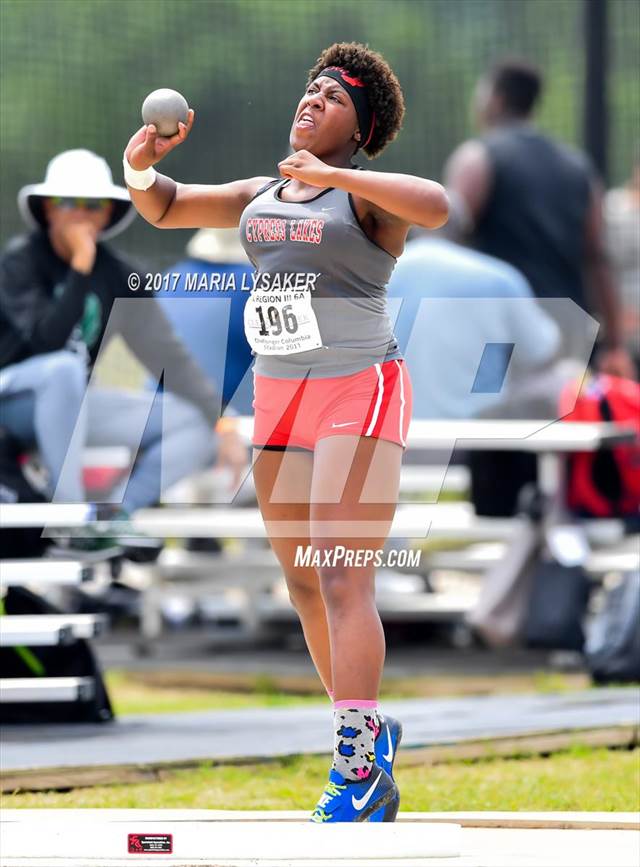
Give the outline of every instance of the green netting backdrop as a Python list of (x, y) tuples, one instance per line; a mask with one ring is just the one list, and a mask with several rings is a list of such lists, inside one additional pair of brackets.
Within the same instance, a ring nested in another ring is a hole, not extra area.
[[(181, 181), (207, 183), (260, 174), (275, 174), (275, 163), (285, 155), (292, 112), (301, 94), (306, 72), (322, 49), (336, 40), (362, 40), (383, 53), (395, 69), (405, 90), (407, 113), (402, 134), (375, 165), (440, 178), (443, 164), (453, 147), (473, 131), (469, 103), (475, 79), (493, 61), (505, 55), (526, 56), (544, 67), (549, 84), (539, 120), (544, 129), (571, 143), (582, 144), (585, 60), (582, 0), (285, 0), (1, 0), (1, 243), (23, 228), (14, 200), (21, 185), (42, 180), (49, 158), (60, 150), (84, 146), (104, 155), (121, 183), (121, 155), (127, 139), (140, 126), (140, 104), (147, 93), (160, 86), (181, 90), (198, 113), (190, 140), (162, 163), (162, 171)], [(610, 182), (626, 179), (639, 139), (640, 98), (638, 68), (640, 5), (634, 0), (609, 0), (609, 104)], [(115, 243), (155, 267), (165, 267), (181, 255), (190, 231), (159, 232), (138, 219)]]

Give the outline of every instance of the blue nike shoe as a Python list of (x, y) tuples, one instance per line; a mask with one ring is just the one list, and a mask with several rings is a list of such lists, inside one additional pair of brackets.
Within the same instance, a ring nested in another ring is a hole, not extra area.
[(374, 764), (368, 779), (359, 781), (347, 781), (334, 769), (330, 770), (329, 781), (313, 813), (310, 821), (320, 824), (331, 822), (365, 822), (375, 811), (385, 808), (397, 795), (397, 787), (385, 770)]
[[(393, 780), (393, 767), (398, 748), (401, 740), (403, 731), (401, 723), (397, 720), (389, 716), (381, 717), (381, 730), (374, 743), (375, 757), (376, 762)], [(371, 822), (394, 822), (400, 806), (399, 790), (397, 795), (389, 804), (372, 814), (369, 820)]]

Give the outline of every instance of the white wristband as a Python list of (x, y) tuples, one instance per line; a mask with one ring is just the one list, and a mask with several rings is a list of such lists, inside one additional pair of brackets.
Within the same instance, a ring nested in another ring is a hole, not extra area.
[(126, 155), (123, 158), (124, 178), (128, 186), (137, 190), (145, 191), (151, 187), (156, 181), (156, 170), (152, 167), (148, 167), (147, 169), (140, 171), (133, 169), (128, 162)]

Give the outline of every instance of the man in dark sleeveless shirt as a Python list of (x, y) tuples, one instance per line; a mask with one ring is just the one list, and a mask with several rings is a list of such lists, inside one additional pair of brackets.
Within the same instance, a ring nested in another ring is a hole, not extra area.
[[(507, 262), (522, 271), (538, 298), (569, 298), (601, 320), (604, 332), (599, 354), (599, 366), (611, 373), (630, 377), (634, 367), (623, 345), (619, 303), (604, 251), (602, 224), (602, 190), (588, 157), (539, 133), (531, 121), (543, 84), (541, 73), (527, 62), (512, 60), (499, 63), (477, 84), (475, 107), (483, 135), (460, 145), (447, 163), (447, 187), (459, 209), (461, 230), (476, 249)], [(572, 336), (571, 321), (561, 322), (565, 355), (574, 356), (579, 335)]]
[[(604, 333), (598, 357), (599, 366), (612, 374), (633, 376), (633, 363), (623, 346), (619, 304), (604, 250), (602, 226), (602, 189), (587, 156), (540, 133), (531, 122), (543, 85), (541, 72), (527, 62), (512, 60), (499, 63), (477, 84), (474, 107), (483, 136), (461, 144), (450, 158), (446, 170), (446, 184), (460, 233), (478, 250), (509, 263), (525, 275), (538, 299), (569, 298), (602, 321)], [(472, 481), (472, 498), (478, 515), (513, 515), (521, 487), (537, 478), (536, 456), (527, 453), (471, 452), (469, 457)], [(556, 312), (562, 335), (561, 356), (580, 359), (585, 342), (581, 326)]]

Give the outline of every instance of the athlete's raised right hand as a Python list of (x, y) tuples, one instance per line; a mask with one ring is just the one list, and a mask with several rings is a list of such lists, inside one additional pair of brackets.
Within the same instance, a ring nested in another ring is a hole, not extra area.
[(189, 108), (187, 124), (179, 122), (178, 133), (170, 137), (163, 137), (159, 135), (154, 124), (144, 125), (131, 137), (125, 150), (125, 154), (130, 166), (135, 170), (142, 171), (156, 164), (177, 146), (185, 140), (191, 130), (194, 119), (194, 110)]

